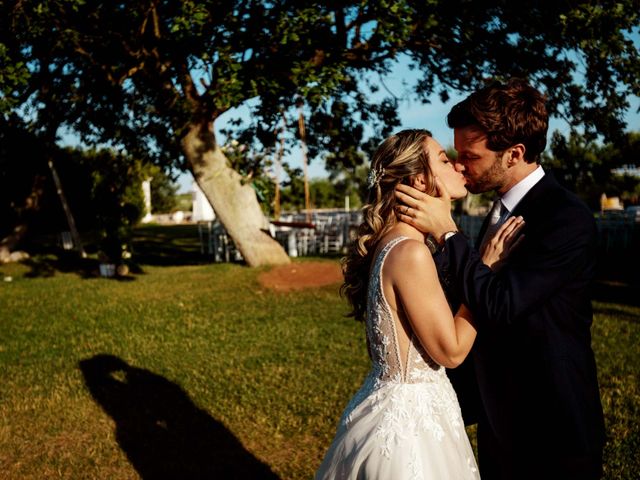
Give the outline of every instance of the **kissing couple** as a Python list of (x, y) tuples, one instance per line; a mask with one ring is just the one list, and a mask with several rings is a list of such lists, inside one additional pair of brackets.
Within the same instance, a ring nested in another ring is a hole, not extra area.
[[(487, 85), (453, 107), (446, 120), (453, 130), (457, 159), (453, 162), (427, 130), (404, 130), (384, 140), (372, 158), (368, 201), (357, 237), (343, 263), (344, 283), (341, 291), (349, 300), (354, 318), (364, 321), (372, 370), (343, 413), (334, 439), (316, 474), (316, 479), (436, 479), (585, 480), (601, 478), (604, 425), (590, 332), (593, 317), (589, 291), (595, 268), (596, 230), (593, 214), (576, 196), (560, 186), (539, 162), (546, 143), (548, 117), (543, 94), (520, 79)], [(458, 229), (451, 216), (451, 200), (461, 199), (468, 193), (495, 191), (498, 196), (473, 246)], [(478, 463), (474, 455), (464, 425), (477, 423)]]

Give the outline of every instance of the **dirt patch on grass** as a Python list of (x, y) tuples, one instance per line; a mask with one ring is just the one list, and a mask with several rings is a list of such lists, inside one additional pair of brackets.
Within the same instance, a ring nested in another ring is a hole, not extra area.
[(259, 275), (259, 281), (262, 286), (273, 290), (285, 292), (329, 285), (341, 282), (343, 278), (339, 264), (335, 263), (321, 262), (303, 262), (276, 267)]

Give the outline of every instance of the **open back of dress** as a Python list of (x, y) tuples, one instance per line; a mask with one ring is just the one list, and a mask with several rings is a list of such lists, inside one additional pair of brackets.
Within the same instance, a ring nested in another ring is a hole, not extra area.
[(382, 272), (385, 260), (390, 250), (408, 237), (396, 237), (385, 245), (374, 260), (369, 280), (366, 328), (372, 367), (362, 386), (348, 404), (341, 418), (336, 435), (316, 475), (316, 479), (439, 479), (479, 479), (476, 463), (465, 431), (456, 395), (446, 375), (445, 370), (431, 359), (411, 332), (407, 333), (391, 310), (382, 290)]

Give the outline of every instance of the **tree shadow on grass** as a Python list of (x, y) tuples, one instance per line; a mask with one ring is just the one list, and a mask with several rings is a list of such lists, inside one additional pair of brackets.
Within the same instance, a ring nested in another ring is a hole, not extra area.
[(197, 225), (146, 225), (136, 228), (133, 241), (134, 255), (136, 262), (146, 265), (165, 266), (171, 266), (194, 265), (210, 263), (212, 260), (209, 255), (203, 254)]
[[(25, 273), (25, 278), (47, 278), (55, 276), (57, 272), (68, 273), (76, 273), (81, 279), (102, 278), (100, 274), (100, 262), (95, 259), (78, 257), (75, 253), (59, 252), (57, 254), (37, 255), (21, 262), (24, 265), (30, 268), (29, 272)], [(127, 282), (132, 281), (136, 278), (128, 274), (123, 276), (117, 275), (107, 277), (111, 280)], [(135, 266), (130, 266), (130, 273), (143, 273), (141, 269)]]
[(79, 365), (88, 388), (94, 399), (115, 421), (117, 442), (143, 480), (168, 479), (278, 479), (269, 466), (254, 457), (226, 427), (194, 404), (187, 394), (179, 386), (163, 377), (144, 369), (133, 367), (114, 355), (102, 354), (80, 361)]
[[(208, 264), (213, 261), (212, 256), (201, 252), (203, 248), (197, 225), (184, 224), (186, 225), (143, 225), (135, 228), (133, 240), (133, 257), (126, 261), (130, 274), (144, 274), (144, 265), (163, 266), (179, 266)], [(100, 277), (99, 267), (100, 263), (96, 257), (99, 247), (96, 240), (86, 233), (84, 240), (84, 246), (89, 258), (80, 258), (76, 250), (63, 250), (58, 244), (55, 235), (42, 234), (29, 239), (22, 246), (31, 257), (21, 262), (31, 269), (25, 276), (29, 278), (42, 278), (53, 277), (59, 272), (77, 274), (80, 278), (87, 279)], [(131, 275), (116, 276), (108, 278), (115, 281), (130, 281), (136, 278)], [(207, 238), (203, 235), (202, 242)]]

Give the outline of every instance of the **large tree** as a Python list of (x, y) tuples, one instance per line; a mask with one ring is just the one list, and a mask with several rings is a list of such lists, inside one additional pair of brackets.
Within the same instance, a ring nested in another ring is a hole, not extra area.
[(640, 95), (640, 66), (638, 50), (631, 37), (638, 28), (637, 1), (602, 2), (437, 0), (371, 1), (277, 1), (149, 0), (138, 2), (65, 0), (0, 2), (1, 110), (18, 113), (47, 144), (64, 128), (74, 131), (86, 144), (110, 144), (163, 165), (190, 170), (249, 265), (281, 263), (289, 260), (281, 247), (262, 231), (266, 223), (249, 181), (229, 165), (214, 132), (214, 122), (225, 112), (250, 100), (252, 121), (237, 135), (254, 149), (274, 150), (282, 115), (293, 125), (300, 107), (306, 116), (306, 139), (310, 157), (324, 155), (329, 169), (352, 168), (363, 161), (363, 152), (398, 125), (396, 97), (382, 94), (385, 79), (401, 56), (421, 71), (421, 80), (413, 87), (417, 99), (427, 101), (434, 92), (446, 98), (450, 90), (467, 91), (494, 77), (525, 76), (547, 92), (553, 113), (613, 139), (622, 129), (628, 94)]

